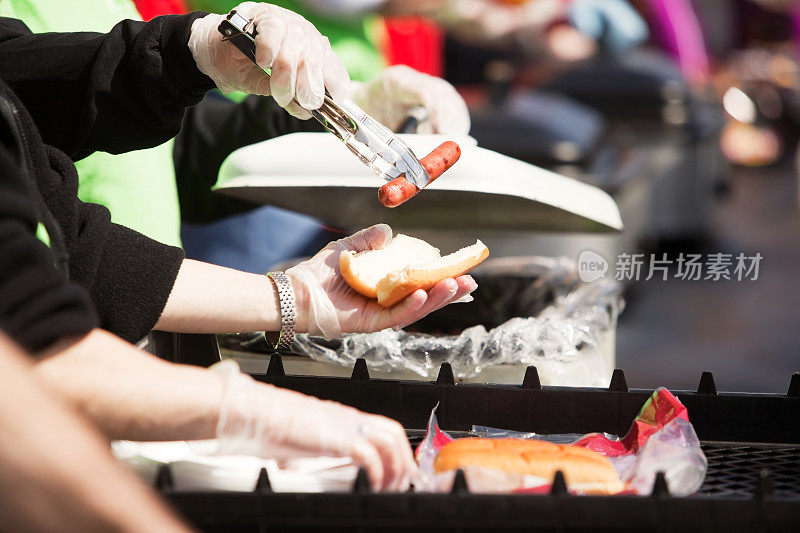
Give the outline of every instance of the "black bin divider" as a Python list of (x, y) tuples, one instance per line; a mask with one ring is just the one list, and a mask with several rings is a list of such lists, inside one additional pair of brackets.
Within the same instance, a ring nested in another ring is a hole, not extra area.
[[(609, 389), (539, 386), (534, 367), (529, 367), (524, 385), (455, 384), (448, 363), (443, 366), (435, 382), (370, 379), (364, 361), (359, 359), (352, 378), (285, 375), (279, 356), (272, 356), (269, 372), (252, 376), (260, 381), (347, 404), (365, 411), (384, 415), (396, 419), (406, 428), (425, 428), (432, 408), (438, 404), (437, 417), (441, 428), (449, 430), (469, 430), (473, 424), (540, 433), (583, 433), (597, 431), (623, 435), (653, 390), (629, 389), (622, 369), (615, 370)], [(691, 422), (701, 440), (800, 444), (800, 397), (797, 393), (800, 374), (792, 375), (788, 394), (718, 393), (711, 373), (707, 372), (700, 377), (698, 391), (672, 391), (688, 409)]]
[(440, 531), (642, 531), (796, 531), (800, 503), (756, 498), (748, 500), (621, 496), (609, 497), (595, 496), (449, 493), (441, 494), (404, 493), (400, 494), (362, 493), (273, 493), (269, 494), (180, 492), (165, 490), (163, 495), (202, 532), (231, 531), (242, 532), (327, 530), (346, 531), (409, 531), (421, 529)]

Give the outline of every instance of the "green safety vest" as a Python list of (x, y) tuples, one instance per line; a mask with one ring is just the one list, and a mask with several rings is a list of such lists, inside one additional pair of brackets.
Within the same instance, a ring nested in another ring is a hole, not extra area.
[[(172, 154), (172, 140), (157, 147), (119, 155), (97, 152), (76, 163), (79, 176), (79, 196), (81, 200), (104, 205), (110, 210), (113, 221), (138, 231), (165, 244), (180, 246), (180, 217)], [(108, 32), (120, 19), (141, 19), (131, 0), (0, 0), (0, 15), (21, 19), (35, 33), (53, 31), (87, 31)]]

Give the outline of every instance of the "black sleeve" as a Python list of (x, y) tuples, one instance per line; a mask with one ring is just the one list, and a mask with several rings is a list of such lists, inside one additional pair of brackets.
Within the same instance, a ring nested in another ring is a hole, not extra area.
[(22, 100), (41, 132), (44, 142), (60, 149), (76, 160), (97, 150), (118, 153), (159, 145), (178, 133), (186, 106), (195, 105), (213, 85), (212, 81), (198, 70), (187, 44), (192, 22), (206, 13), (197, 12), (187, 15), (158, 17), (148, 22), (126, 20), (119, 23), (107, 34), (85, 32), (32, 34), (21, 21), (0, 17), (0, 76)]
[[(184, 257), (183, 249), (162, 244), (126, 227), (111, 223), (107, 233), (103, 249), (96, 266), (97, 272), (89, 291), (101, 320), (101, 327), (132, 343), (139, 341), (152, 329), (162, 313), (175, 282)], [(88, 208), (92, 204), (82, 204)]]
[(286, 134), (307, 131), (325, 131), (316, 120), (299, 120), (278, 106), (272, 98), (250, 95), (240, 103), (236, 103), (215, 93), (209, 93), (200, 104), (187, 111), (181, 131), (174, 141), (174, 161), (182, 220), (191, 223), (204, 223), (253, 209), (256, 205), (214, 193), (210, 189), (216, 182), (219, 170), (225, 158), (238, 148)]
[(55, 268), (56, 257), (49, 247), (36, 236), (39, 221), (36, 216), (37, 208), (26, 178), (18, 168), (15, 158), (6, 146), (0, 143), (0, 327), (27, 349), (34, 352), (43, 349), (63, 336), (85, 333), (98, 325), (98, 320), (87, 293), (75, 283), (68, 281), (65, 274)]

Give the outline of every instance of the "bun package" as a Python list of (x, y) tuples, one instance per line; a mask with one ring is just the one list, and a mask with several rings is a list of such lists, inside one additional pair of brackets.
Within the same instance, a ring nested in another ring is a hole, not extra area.
[(684, 407), (677, 398), (664, 388), (658, 388), (645, 403), (625, 436), (621, 438), (603, 433), (548, 435), (516, 432), (474, 425), (469, 438), (455, 439), (439, 428), (434, 409), (430, 417), (426, 436), (415, 452), (422, 474), (415, 483), (417, 491), (444, 492), (450, 491), (457, 471), (463, 470), (469, 491), (479, 493), (513, 492), (545, 493), (549, 491), (557, 471), (561, 471), (569, 492), (576, 494), (650, 494), (657, 471), (664, 473), (670, 493), (674, 495), (687, 495), (699, 490), (705, 477), (707, 461)]

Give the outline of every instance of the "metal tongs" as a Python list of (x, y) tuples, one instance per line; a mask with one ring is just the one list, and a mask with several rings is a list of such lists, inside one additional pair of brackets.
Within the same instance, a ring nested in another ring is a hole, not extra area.
[[(407, 179), (419, 188), (425, 187), (431, 178), (413, 152), (403, 141), (387, 128), (368, 115), (351, 101), (334, 102), (326, 88), (323, 106), (318, 109), (309, 111), (326, 129), (343, 141), (347, 148), (378, 176), (389, 181), (404, 174)], [(218, 28), (224, 36), (222, 40), (231, 41), (241, 52), (255, 63), (255, 37), (257, 33), (252, 21), (232, 10)]]

